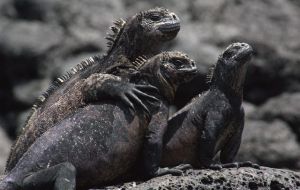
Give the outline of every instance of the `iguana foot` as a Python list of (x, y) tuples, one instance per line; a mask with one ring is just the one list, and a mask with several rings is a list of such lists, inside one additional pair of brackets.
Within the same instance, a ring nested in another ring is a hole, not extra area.
[(221, 170), (223, 168), (234, 168), (247, 167), (251, 167), (256, 169), (260, 169), (260, 166), (257, 164), (253, 163), (250, 161), (246, 161), (244, 162), (237, 162), (222, 164), (212, 164), (207, 168), (214, 170)]
[(190, 169), (194, 168), (191, 166), (193, 165), (187, 164), (181, 164), (172, 168), (184, 171)]
[(183, 174), (183, 171), (179, 169), (175, 168), (172, 168), (166, 167), (164, 168), (160, 168), (150, 176), (152, 177), (156, 177), (165, 175), (170, 174), (175, 176), (179, 176)]
[(169, 174), (176, 176), (178, 176), (182, 175), (184, 171), (192, 168), (193, 167), (189, 164), (180, 164), (180, 165), (170, 168), (169, 167), (159, 168), (150, 176), (155, 177), (156, 177)]
[(130, 111), (134, 112), (139, 108), (146, 112), (149, 116), (151, 114), (148, 108), (145, 103), (148, 103), (152, 105), (155, 105), (160, 103), (158, 99), (154, 95), (159, 93), (156, 87), (149, 85), (140, 85), (123, 81), (118, 77), (107, 74), (99, 74), (94, 74), (85, 80), (85, 86), (83, 87), (84, 97), (85, 102), (89, 103), (92, 102), (96, 102), (100, 99), (101, 100), (106, 99), (119, 100), (129, 107)]
[(238, 168), (243, 167), (251, 167), (256, 169), (260, 169), (260, 166), (257, 164), (250, 161), (246, 161), (244, 162), (236, 162), (225, 164), (222, 165), (223, 168), (230, 168), (234, 167)]
[[(151, 94), (158, 94), (158, 89), (155, 87), (151, 85), (141, 85), (129, 83), (124, 83), (129, 87), (128, 89), (123, 95), (123, 101), (131, 99), (139, 106), (148, 114), (150, 115), (151, 114), (150, 111), (144, 102), (153, 105), (158, 105), (155, 107), (158, 107), (161, 101), (154, 96), (150, 95)], [(132, 106), (132, 102), (127, 102), (130, 103)], [(135, 108), (132, 109), (136, 110)]]

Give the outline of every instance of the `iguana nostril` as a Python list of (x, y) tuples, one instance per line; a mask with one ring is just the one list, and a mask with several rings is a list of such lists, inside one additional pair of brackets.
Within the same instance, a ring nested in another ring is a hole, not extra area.
[(193, 62), (191, 63), (192, 67), (195, 67), (195, 63)]
[(177, 20), (178, 19), (176, 15), (173, 13), (171, 15), (174, 20)]

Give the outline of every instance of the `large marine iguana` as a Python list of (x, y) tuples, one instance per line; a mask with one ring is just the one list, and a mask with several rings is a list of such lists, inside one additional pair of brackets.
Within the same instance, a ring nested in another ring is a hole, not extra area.
[[(19, 188), (26, 190), (43, 189), (48, 188), (58, 190), (75, 190), (75, 178), (78, 190), (87, 188), (109, 182), (125, 174), (135, 164), (143, 146), (144, 137), (150, 118), (143, 109), (138, 110), (134, 116), (129, 113), (128, 108), (120, 102), (107, 100), (88, 105), (82, 108), (78, 108), (74, 115), (68, 117), (46, 131), (41, 137), (37, 139), (0, 184), (0, 190), (15, 190)], [(150, 59), (139, 69), (139, 73), (132, 76), (131, 82), (144, 85), (150, 84), (158, 88), (161, 95), (162, 102), (160, 106), (166, 113), (162, 114), (159, 112), (157, 117), (152, 118), (151, 122), (162, 115), (166, 118), (168, 112), (167, 105), (174, 97), (175, 92), (178, 85), (192, 78), (196, 72), (196, 68), (194, 62), (181, 53), (177, 52), (165, 52)], [(151, 111), (155, 111), (149, 106)]]
[(133, 67), (132, 63), (140, 56), (144, 56), (149, 57), (159, 52), (163, 43), (172, 39), (176, 36), (180, 28), (180, 23), (178, 17), (173, 13), (163, 8), (155, 8), (147, 11), (143, 11), (130, 18), (125, 21), (122, 19), (115, 21), (111, 29), (114, 33), (107, 36), (109, 48), (107, 54), (102, 57), (98, 56), (91, 57), (77, 66), (64, 76), (57, 79), (47, 92), (40, 97), (37, 103), (33, 106), (33, 110), (26, 123), (22, 133), (17, 140), (12, 148), (11, 153), (7, 162), (6, 171), (10, 171), (35, 140), (56, 123), (62, 120), (79, 108), (91, 102), (108, 97), (114, 99), (120, 99), (134, 110), (134, 105), (138, 104), (146, 108), (140, 99), (149, 98), (144, 96), (141, 92), (151, 91), (151, 87), (138, 86), (128, 83), (120, 82), (120, 79), (110, 75), (104, 75), (103, 73), (110, 73), (115, 72), (114, 68), (119, 68), (119, 75), (126, 75), (127, 71)]
[[(248, 63), (252, 54), (252, 49), (247, 43), (233, 43), (219, 57), (217, 63), (209, 76), (210, 84), (209, 90), (193, 99), (190, 103), (176, 113), (169, 119), (167, 130), (165, 126), (149, 126), (149, 141), (154, 148), (146, 150), (145, 154), (148, 159), (144, 159), (148, 174), (157, 170), (159, 165), (164, 166), (175, 166), (179, 164), (190, 164), (195, 167), (217, 169), (223, 167), (246, 166), (259, 167), (251, 162), (231, 163), (236, 155), (240, 145), (242, 133), (244, 125), (244, 111), (242, 106), (243, 92), (243, 87)], [(213, 160), (215, 156), (220, 150), (220, 160), (222, 164), (214, 164)]]

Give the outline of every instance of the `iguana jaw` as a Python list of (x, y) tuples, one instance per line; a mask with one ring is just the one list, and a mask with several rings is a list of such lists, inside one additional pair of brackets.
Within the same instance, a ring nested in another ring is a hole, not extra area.
[(164, 23), (159, 26), (158, 25), (158, 30), (160, 31), (162, 35), (161, 37), (162, 41), (168, 41), (174, 39), (177, 35), (180, 29), (180, 22), (178, 21), (169, 21), (171, 22), (166, 22)]

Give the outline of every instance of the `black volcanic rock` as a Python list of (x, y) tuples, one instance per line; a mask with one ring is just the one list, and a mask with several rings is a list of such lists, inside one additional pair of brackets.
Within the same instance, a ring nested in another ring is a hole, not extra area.
[(270, 121), (277, 119), (280, 119), (288, 123), (291, 128), (297, 136), (298, 137), (298, 141), (300, 141), (300, 93), (285, 93), (275, 98), (270, 99), (270, 100), (260, 107), (258, 112), (257, 115), (258, 119), (260, 119)]
[(144, 182), (133, 182), (127, 183), (123, 185), (117, 186), (111, 186), (103, 189), (111, 190), (118, 189), (145, 190), (143, 189), (156, 190), (179, 189), (185, 189), (192, 190), (196, 189), (205, 190), (214, 190), (218, 189), (222, 190), (237, 189), (250, 189), (248, 190), (265, 189), (277, 190), (286, 189), (295, 189), (295, 190), (300, 188), (300, 173), (290, 171), (286, 170), (263, 167), (260, 170), (251, 168), (227, 169), (223, 169), (219, 171), (207, 170), (189, 170), (184, 173), (183, 176), (172, 176), (168, 175), (151, 179), (151, 180)]
[(300, 146), (297, 141), (297, 137), (289, 127), (286, 123), (278, 119), (269, 122), (258, 120), (246, 120), (244, 129), (243, 134), (242, 142), (236, 160), (243, 161), (251, 161), (259, 164), (265, 166), (281, 168), (289, 168), (293, 169), (300, 170)]

